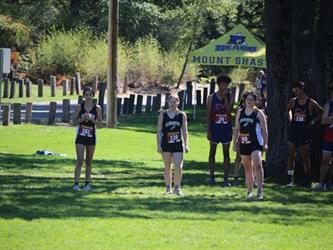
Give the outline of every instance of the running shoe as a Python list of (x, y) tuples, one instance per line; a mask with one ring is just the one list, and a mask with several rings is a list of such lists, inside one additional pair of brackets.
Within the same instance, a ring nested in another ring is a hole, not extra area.
[(208, 181), (208, 184), (211, 185), (215, 185), (216, 184), (215, 177), (210, 177)]
[(182, 196), (183, 194), (180, 188), (176, 188), (175, 190), (174, 188), (173, 194), (175, 194), (179, 196)]
[(164, 194), (167, 195), (173, 194), (172, 193), (171, 189), (167, 188)]
[(252, 201), (254, 198), (253, 192), (249, 192), (248, 191), (246, 200), (248, 201)]
[(91, 191), (92, 189), (91, 184), (88, 184), (84, 186), (83, 189), (83, 190), (87, 191)]
[(80, 191), (80, 188), (78, 184), (76, 184), (73, 186), (73, 190), (76, 191)]
[(231, 187), (232, 186), (228, 179), (225, 179), (222, 184), (222, 187)]
[(259, 200), (263, 200), (264, 198), (264, 194), (263, 190), (258, 189), (257, 194), (257, 199)]
[(296, 186), (294, 181), (290, 181), (289, 184), (285, 185), (288, 187), (292, 187), (291, 188)]
[(318, 184), (313, 185), (311, 189), (313, 191), (326, 191), (326, 185), (321, 183), (316, 183)]

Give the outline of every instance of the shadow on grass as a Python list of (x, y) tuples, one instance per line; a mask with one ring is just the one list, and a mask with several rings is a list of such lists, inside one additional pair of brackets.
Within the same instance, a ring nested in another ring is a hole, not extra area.
[[(315, 194), (300, 189), (292, 190), (283, 188), (277, 185), (268, 184), (265, 202), (258, 202), (248, 203), (244, 201), (244, 188), (221, 189), (202, 186), (207, 182), (206, 163), (200, 162), (186, 162), (183, 186), (187, 194), (183, 197), (167, 196), (162, 195), (164, 185), (162, 168), (148, 166), (141, 162), (134, 163), (127, 161), (95, 160), (94, 192), (75, 192), (71, 191), (72, 178), (59, 174), (55, 170), (57, 166), (64, 170), (71, 169), (74, 163), (72, 159), (44, 158), (22, 155), (0, 154), (0, 218), (12, 219), (19, 218), (29, 220), (41, 218), (52, 218), (61, 219), (81, 217), (167, 219), (202, 220), (216, 220), (251, 221), (261, 223), (275, 223), (287, 225), (300, 224), (319, 221), (323, 213), (328, 219), (333, 217), (332, 203), (333, 193)], [(33, 166), (35, 171), (32, 175), (24, 174), (24, 170)]]

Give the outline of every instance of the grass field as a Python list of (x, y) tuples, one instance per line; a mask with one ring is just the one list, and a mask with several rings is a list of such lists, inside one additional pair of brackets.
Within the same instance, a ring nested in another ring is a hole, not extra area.
[[(155, 138), (155, 125), (156, 117), (152, 115), (134, 116), (120, 119), (119, 128), (115, 130), (99, 129), (93, 170), (94, 190), (90, 192), (75, 192), (71, 190), (75, 160), (74, 147), (74, 127), (24, 125), (0, 127), (0, 249), (192, 249), (333, 249), (333, 192), (313, 193), (300, 188), (289, 190), (271, 180), (266, 180), (265, 202), (245, 202), (245, 187), (221, 188), (221, 164), (219, 165), (218, 186), (211, 187), (206, 184), (208, 175), (207, 166), (208, 144), (204, 134), (205, 129), (203, 120), (189, 123), (190, 143), (191, 152), (185, 158), (183, 186), (184, 197), (164, 196), (163, 165), (160, 155), (156, 153)], [(55, 152), (68, 154), (66, 157), (48, 157), (32, 156), (37, 149), (47, 149)], [(221, 162), (221, 154), (216, 158)]]
[[(51, 97), (51, 90), (49, 85), (44, 85), (43, 93), (43, 97), (38, 97), (38, 87), (36, 84), (32, 84), (31, 87), (31, 97), (29, 98), (25, 97), (25, 93), (26, 89), (24, 85), (24, 93), (23, 98), (19, 98), (18, 95), (19, 91), (18, 89), (18, 85), (16, 85), (16, 90), (14, 98), (1, 98), (1, 103), (5, 104), (22, 103), (32, 102), (33, 103), (43, 102), (47, 102), (65, 99), (70, 99), (77, 100), (79, 96), (75, 95), (71, 95), (63, 96), (62, 87), (60, 86), (59, 85), (56, 89), (56, 95), (55, 97)], [(3, 89), (3, 85), (2, 83), (2, 87)]]

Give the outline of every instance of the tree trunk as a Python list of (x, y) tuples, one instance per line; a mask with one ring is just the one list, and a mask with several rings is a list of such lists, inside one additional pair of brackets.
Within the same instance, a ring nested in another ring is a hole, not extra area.
[(268, 119), (269, 147), (267, 155), (267, 164), (268, 174), (279, 174), (284, 173), (287, 165), (287, 115), (285, 111), (288, 100), (288, 92), (290, 88), (291, 80), (291, 68), (290, 68), (292, 61), (290, 56), (291, 54), (291, 26), (292, 10), (291, 2), (288, 0), (266, 0), (265, 3), (266, 8), (265, 10), (267, 37), (267, 50), (266, 54), (267, 58), (268, 92), (269, 97), (268, 102)]

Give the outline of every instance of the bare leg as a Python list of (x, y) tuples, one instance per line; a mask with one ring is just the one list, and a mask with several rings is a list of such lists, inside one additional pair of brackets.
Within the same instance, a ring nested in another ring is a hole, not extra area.
[(306, 145), (302, 145), (300, 149), (301, 149), (301, 155), (304, 166), (305, 181), (305, 185), (306, 187), (310, 187), (311, 185), (311, 163), (309, 155), (310, 149), (310, 144), (304, 144)]
[(85, 146), (81, 144), (75, 144), (76, 148), (76, 153), (77, 157), (76, 164), (74, 172), (74, 182), (77, 183), (78, 183), (80, 178), (81, 170), (83, 164), (84, 158), (84, 152)]
[(162, 155), (164, 163), (165, 168), (164, 171), (164, 175), (165, 183), (170, 189), (172, 182), (172, 171), (171, 167), (172, 161), (172, 153), (168, 152), (162, 152)]
[(86, 146), (86, 158), (85, 163), (86, 161), (86, 167), (85, 176), (86, 182), (91, 182), (92, 163), (93, 155), (94, 155), (95, 145), (90, 145), (92, 146)]
[(173, 156), (173, 161), (175, 165), (174, 183), (175, 187), (180, 187), (181, 182), (182, 178), (183, 164), (183, 153), (173, 153), (172, 158)]
[(292, 143), (288, 142), (288, 175), (290, 179), (288, 180), (293, 183), (294, 183), (294, 175), (295, 163), (296, 145)]
[(217, 144), (211, 143), (210, 142), (209, 158), (209, 165), (210, 177), (214, 177), (215, 175), (215, 168), (216, 162), (215, 164), (215, 159)]
[(241, 155), (242, 161), (245, 171), (245, 175), (246, 179), (247, 189), (248, 193), (254, 192), (253, 191), (253, 181), (254, 181), (252, 160), (251, 161), (251, 156), (245, 155)]
[(224, 165), (224, 180), (227, 181), (229, 176), (230, 162), (230, 143), (226, 144), (222, 144), (223, 149)]
[(252, 160), (255, 171), (254, 171), (256, 175), (256, 181), (258, 188), (258, 190), (263, 190), (263, 180), (264, 174), (262, 164), (262, 156), (261, 151), (257, 150), (258, 151), (254, 151), (251, 155)]

